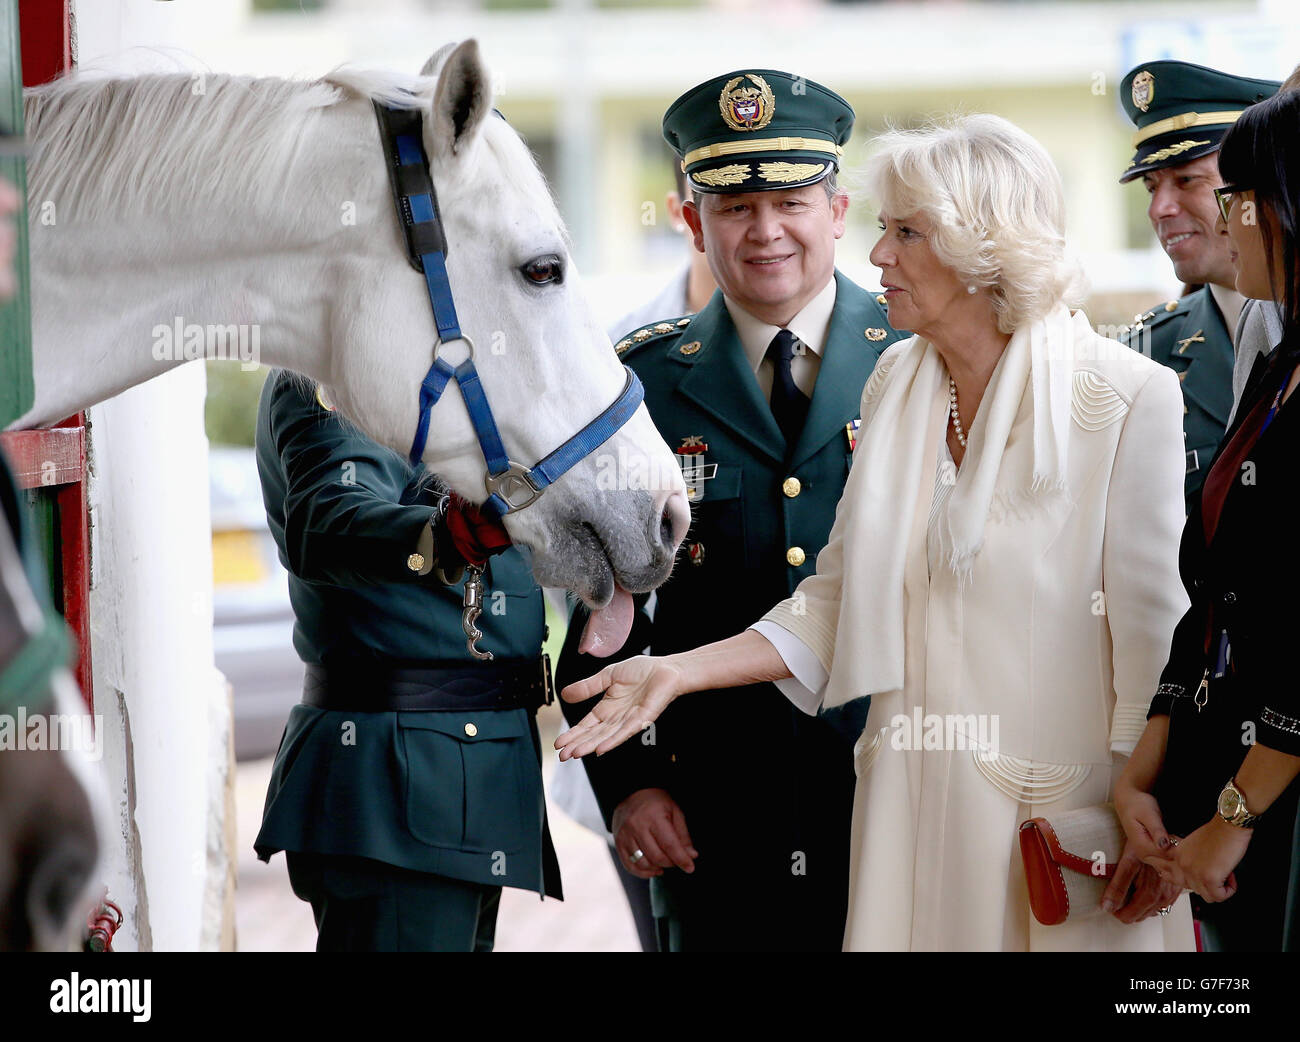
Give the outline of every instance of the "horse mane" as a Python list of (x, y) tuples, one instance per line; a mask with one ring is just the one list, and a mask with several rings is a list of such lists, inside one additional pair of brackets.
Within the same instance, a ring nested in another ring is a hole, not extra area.
[(343, 66), (313, 81), (186, 72), (111, 78), (71, 75), (24, 93), (26, 133), (31, 149), (28, 196), (34, 201), (54, 200), (56, 206), (84, 218), (164, 210), (198, 199), (238, 209), (276, 202), (298, 149), (303, 129), (324, 110), (352, 97), (372, 97), (400, 105), (432, 94), (436, 80)]
[[(215, 209), (264, 211), (284, 206), (284, 189), (304, 131), (324, 110), (358, 97), (403, 107), (431, 104), (438, 78), (342, 65), (315, 81), (184, 72), (107, 78), (73, 74), (24, 93), (26, 133), (30, 146), (29, 197), (35, 203), (52, 200), (59, 209), (82, 219), (158, 212), (182, 213), (182, 208), (200, 198)], [(484, 134), (487, 151), (506, 180), (533, 199), (552, 217), (568, 245), (568, 236), (552, 194), (518, 135)]]

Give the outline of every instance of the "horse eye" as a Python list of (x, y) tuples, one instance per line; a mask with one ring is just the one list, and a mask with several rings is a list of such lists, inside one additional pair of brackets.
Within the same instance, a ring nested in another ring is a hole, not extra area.
[(547, 256), (534, 259), (523, 265), (520, 269), (526, 280), (535, 285), (542, 285), (561, 282), (563, 277), (563, 268), (560, 259), (555, 256)]

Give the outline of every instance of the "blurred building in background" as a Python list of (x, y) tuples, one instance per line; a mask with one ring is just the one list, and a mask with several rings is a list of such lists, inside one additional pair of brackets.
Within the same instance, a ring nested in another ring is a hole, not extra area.
[[(955, 111), (988, 111), (1007, 117), (1045, 143), (1066, 180), (1070, 240), (1081, 253), (1105, 313), (1091, 316), (1098, 322), (1123, 321), (1140, 304), (1178, 287), (1144, 216), (1146, 199), (1139, 186), (1119, 187), (1131, 133), (1115, 93), (1125, 72), (1140, 61), (1169, 56), (1255, 76), (1285, 77), (1300, 58), (1300, 35), (1291, 4), (1277, 0), (1148, 0), (1144, 2), (959, 2), (864, 2), (704, 0), (661, 3), (597, 0), (207, 0), (214, 23), (195, 53), (214, 69), (268, 75), (316, 75), (344, 62), (418, 70), (433, 49), (454, 38), (477, 37), (497, 80), (498, 106), (536, 152), (570, 226), (578, 262), (611, 320), (648, 296), (680, 263), (680, 243), (667, 226), (661, 201), (673, 182), (658, 124), (669, 102), (700, 80), (735, 67), (780, 68), (807, 75), (846, 96), (859, 116), (845, 159), (848, 188), (872, 135), (887, 124), (907, 125)], [(877, 233), (873, 209), (859, 197), (840, 254), (842, 268), (867, 285), (879, 278), (865, 259)], [(1110, 314), (1112, 297), (1126, 305)], [(174, 4), (178, 17), (193, 4)]]

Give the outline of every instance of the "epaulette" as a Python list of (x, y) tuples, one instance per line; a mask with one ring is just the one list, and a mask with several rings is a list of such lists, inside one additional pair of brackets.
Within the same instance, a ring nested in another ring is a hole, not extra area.
[(1124, 327), (1121, 331), (1121, 337), (1126, 338), (1142, 333), (1145, 329), (1155, 328), (1184, 311), (1183, 300), (1176, 299), (1169, 301), (1158, 307), (1136, 315), (1130, 325)]
[(617, 354), (621, 357), (630, 351), (641, 347), (650, 342), (671, 334), (675, 334), (689, 325), (693, 316), (684, 316), (675, 320), (657, 322), (641, 327), (620, 340), (614, 345)]

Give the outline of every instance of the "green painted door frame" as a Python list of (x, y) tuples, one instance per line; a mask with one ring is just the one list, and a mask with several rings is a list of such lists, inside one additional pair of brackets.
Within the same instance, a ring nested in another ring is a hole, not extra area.
[[(18, 290), (12, 300), (0, 306), (0, 429), (30, 409), (33, 399), (29, 245), (26, 202), (13, 220), (17, 234), (14, 264)], [(18, 0), (0, 0), (0, 125), (5, 131), (21, 133), (23, 126), (23, 102)], [(0, 175), (16, 187), (25, 201), (26, 197), (26, 163), (21, 156), (0, 157)]]

